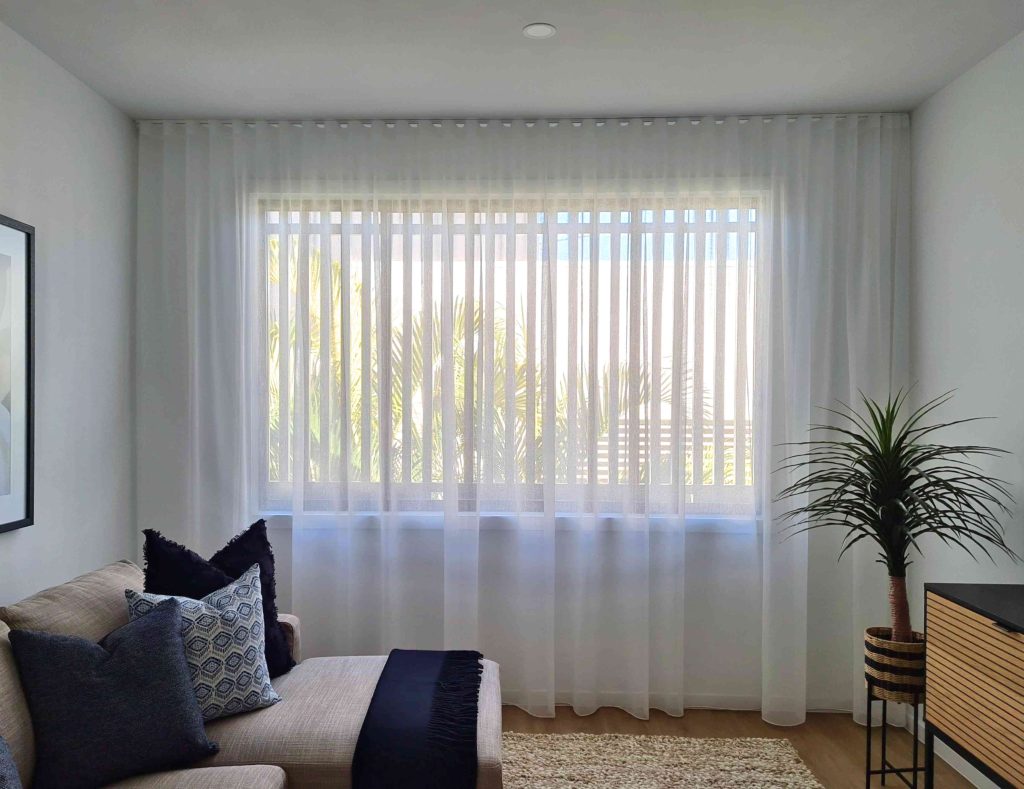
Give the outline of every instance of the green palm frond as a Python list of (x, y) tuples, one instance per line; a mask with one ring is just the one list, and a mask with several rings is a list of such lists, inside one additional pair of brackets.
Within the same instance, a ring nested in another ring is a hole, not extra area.
[(946, 428), (973, 422), (979, 418), (927, 423), (925, 418), (949, 402), (954, 393), (948, 392), (915, 409), (908, 409), (909, 392), (901, 390), (882, 404), (862, 395), (863, 412), (843, 403), (824, 410), (839, 423), (811, 425), (812, 439), (787, 445), (799, 449), (782, 461), (776, 471), (799, 473), (799, 478), (781, 490), (776, 501), (800, 500), (781, 516), (789, 535), (826, 526), (846, 530), (840, 556), (862, 540), (873, 541), (891, 576), (904, 577), (912, 551), (921, 552), (920, 539), (931, 534), (948, 544), (961, 547), (974, 557), (1002, 553), (1016, 561), (1018, 557), (1007, 544), (1001, 522), (1009, 513), (1013, 500), (1005, 482), (984, 472), (975, 460), (1006, 454), (1004, 450), (982, 445), (932, 443), (931, 435)]

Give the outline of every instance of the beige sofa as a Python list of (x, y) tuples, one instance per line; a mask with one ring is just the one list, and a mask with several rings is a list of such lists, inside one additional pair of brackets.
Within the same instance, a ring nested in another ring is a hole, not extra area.
[[(386, 660), (384, 656), (311, 658), (300, 662), (287, 674), (272, 681), (283, 701), (271, 707), (212, 722), (207, 726), (209, 737), (220, 744), (219, 754), (188, 769), (134, 778), (115, 784), (120, 789), (266, 789), (350, 786), (350, 768), (356, 740), (378, 677)], [(143, 571), (130, 562), (122, 560), (0, 610), (0, 735), (9, 743), (25, 787), (29, 786), (34, 763), (32, 725), (7, 636), (8, 629), (31, 629), (98, 639), (128, 621), (124, 588), (142, 589)], [(485, 659), (481, 690), (478, 726), (478, 789), (500, 789), (501, 785), (501, 715), (498, 665)], [(297, 618), (285, 615), (281, 616), (296, 660), (300, 660), (300, 632)]]

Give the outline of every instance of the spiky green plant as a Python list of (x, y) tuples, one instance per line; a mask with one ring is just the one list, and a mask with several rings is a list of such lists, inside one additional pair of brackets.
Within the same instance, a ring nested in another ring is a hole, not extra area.
[(921, 553), (920, 539), (932, 534), (946, 544), (962, 548), (974, 557), (977, 550), (992, 559), (992, 551), (1018, 559), (1006, 542), (1001, 522), (1013, 501), (1003, 481), (984, 473), (975, 459), (1006, 454), (1004, 450), (986, 446), (933, 443), (932, 435), (945, 428), (974, 421), (978, 418), (925, 424), (925, 418), (952, 398), (951, 391), (915, 409), (908, 409), (909, 392), (901, 391), (881, 403), (862, 395), (863, 414), (845, 404), (823, 410), (838, 418), (838, 425), (812, 424), (813, 439), (792, 444), (801, 450), (784, 459), (778, 471), (797, 472), (801, 476), (782, 490), (776, 500), (807, 499), (781, 515), (789, 534), (825, 527), (837, 527), (846, 530), (840, 556), (862, 540), (872, 540), (879, 549), (879, 562), (888, 567), (893, 640), (912, 641), (905, 577), (912, 550)]

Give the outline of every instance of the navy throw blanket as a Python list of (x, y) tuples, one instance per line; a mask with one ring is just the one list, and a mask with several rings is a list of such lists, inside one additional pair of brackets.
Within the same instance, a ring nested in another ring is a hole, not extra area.
[(352, 789), (475, 789), (477, 769), (477, 726), (479, 693), (482, 675), (481, 653), (473, 651), (425, 651), (396, 649), (391, 652), (377, 684), (357, 742), (352, 768)]

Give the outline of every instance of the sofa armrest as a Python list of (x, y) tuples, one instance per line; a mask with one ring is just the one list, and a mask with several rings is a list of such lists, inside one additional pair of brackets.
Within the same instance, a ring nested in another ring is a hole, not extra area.
[(284, 631), (292, 658), (297, 663), (301, 662), (300, 620), (297, 616), (290, 614), (278, 614), (278, 620)]

